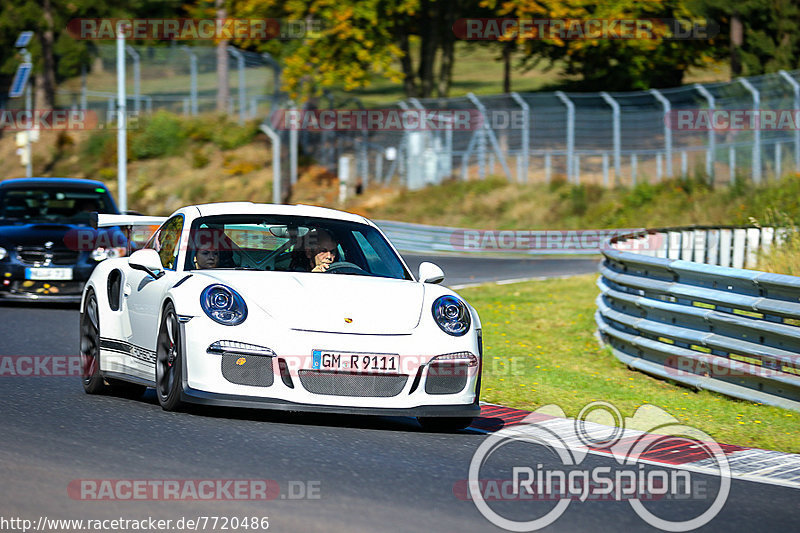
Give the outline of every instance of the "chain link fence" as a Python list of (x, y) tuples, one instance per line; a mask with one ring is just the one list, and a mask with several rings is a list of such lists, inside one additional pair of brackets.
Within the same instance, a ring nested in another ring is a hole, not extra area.
[[(228, 48), (228, 114), (240, 122), (261, 117), (278, 139), (283, 192), (296, 181), (299, 160), (312, 161), (360, 188), (391, 184), (416, 189), (448, 179), (466, 180), (496, 175), (521, 183), (563, 180), (576, 184), (627, 185), (677, 176), (708, 175), (718, 184), (742, 176), (757, 182), (800, 170), (800, 71), (782, 72), (731, 81), (660, 90), (620, 93), (581, 93), (543, 92), (433, 99), (408, 99), (383, 108), (382, 114), (466, 113), (483, 117), (468, 128), (384, 128), (365, 125), (343, 128), (283, 128), (276, 126), (275, 113), (295, 109), (280, 88), (281, 66), (271, 56)], [(127, 109), (133, 114), (166, 110), (187, 116), (217, 110), (217, 48), (212, 46), (126, 46)], [(57, 92), (57, 107), (94, 111), (103, 120), (113, 122), (116, 110), (116, 45), (99, 44), (93, 65), (79, 78), (67, 81)], [(767, 128), (710, 128), (682, 127), (680, 113), (687, 112), (693, 121), (711, 111), (727, 114), (757, 110), (794, 112), (794, 122)], [(326, 91), (322, 97), (310, 100), (299, 111), (353, 112), (365, 109), (357, 98), (336, 96)], [(22, 98), (3, 102), (10, 107), (22, 106)]]
[[(126, 109), (136, 115), (164, 110), (187, 116), (216, 111), (217, 101), (217, 48), (212, 46), (177, 45), (166, 47), (126, 45)], [(281, 66), (268, 54), (260, 54), (228, 47), (229, 94), (226, 104), (226, 112), (241, 123), (267, 115), (284, 96), (279, 90)], [(96, 55), (91, 67), (83, 69), (81, 77), (62, 84), (56, 95), (56, 107), (89, 110), (107, 122), (114, 122), (117, 102), (116, 49), (114, 44), (96, 44)], [(8, 101), (8, 107), (23, 105), (21, 101)]]
[[(589, 183), (605, 186), (628, 185), (674, 177), (705, 174), (717, 183), (732, 181), (738, 176), (758, 182), (800, 169), (800, 71), (783, 72), (720, 83), (687, 86), (671, 89), (621, 93), (579, 93), (545, 92), (435, 99), (407, 99), (381, 111), (438, 112), (464, 111), (483, 115), (483, 123), (466, 131), (462, 129), (389, 131), (373, 128), (321, 131), (300, 129), (299, 151), (335, 173), (357, 181), (360, 187), (392, 183), (415, 189), (451, 178), (463, 180), (498, 175), (522, 183), (562, 179), (574, 184)], [(300, 111), (318, 108), (345, 110), (353, 109), (328, 97), (313, 103)], [(777, 114), (777, 122), (770, 123), (769, 113)], [(737, 115), (745, 123), (736, 126)], [(752, 119), (761, 122), (752, 127)]]

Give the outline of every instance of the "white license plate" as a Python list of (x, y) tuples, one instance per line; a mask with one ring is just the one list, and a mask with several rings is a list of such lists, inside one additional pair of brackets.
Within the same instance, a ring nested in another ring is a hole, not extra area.
[(312, 368), (318, 370), (335, 370), (361, 372), (392, 373), (399, 373), (399, 355), (395, 354), (381, 354), (348, 352), (321, 350), (312, 350)]
[(54, 268), (32, 267), (30, 268), (26, 268), (25, 277), (28, 280), (73, 280), (73, 268)]

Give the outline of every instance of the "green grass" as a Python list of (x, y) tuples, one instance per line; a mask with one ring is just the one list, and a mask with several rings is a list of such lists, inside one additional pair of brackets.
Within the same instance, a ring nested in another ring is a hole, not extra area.
[(354, 198), (347, 207), (374, 218), (448, 226), (487, 229), (579, 229), (657, 227), (698, 224), (750, 224), (755, 220), (765, 225), (773, 212), (780, 212), (794, 221), (800, 221), (800, 179), (792, 174), (779, 182), (771, 181), (761, 187), (738, 182), (732, 186), (709, 187), (702, 179), (676, 179), (654, 184), (643, 183), (633, 187), (607, 189), (596, 185), (575, 186), (557, 182), (550, 184), (515, 184), (502, 179), (489, 179), (481, 181), (451, 181), (442, 185), (415, 191), (401, 190), (391, 197), (377, 188), (361, 198)]
[(478, 310), (481, 317), (484, 337), (484, 372), (482, 382), (482, 400), (522, 409), (534, 410), (548, 404), (558, 404), (568, 416), (576, 416), (583, 406), (595, 399), (613, 403), (625, 417), (632, 417), (638, 407), (649, 404), (663, 409), (681, 423), (704, 431), (720, 442), (796, 453), (800, 452), (800, 434), (797, 430), (800, 413), (728, 398), (708, 391), (698, 392), (630, 370), (597, 342), (593, 334), (597, 275), (586, 275), (567, 279), (530, 282), (500, 286), (486, 285), (458, 291)]

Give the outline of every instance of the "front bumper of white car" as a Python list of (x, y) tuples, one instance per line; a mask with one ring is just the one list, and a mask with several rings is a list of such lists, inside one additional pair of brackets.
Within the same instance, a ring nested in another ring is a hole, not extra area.
[[(476, 416), (480, 410), (478, 403), (482, 349), (479, 336), (474, 332), (456, 339), (431, 330), (405, 335), (361, 335), (291, 330), (283, 331), (219, 326), (199, 317), (182, 324), (184, 339), (192, 339), (184, 344), (184, 370), (182, 400), (199, 404), (314, 412), (400, 416), (447, 417)], [(381, 372), (332, 370), (315, 367), (312, 355), (315, 349), (357, 354), (394, 354), (400, 363), (397, 372)], [(473, 354), (472, 361), (435, 361), (437, 356), (453, 353)], [(208, 349), (220, 341), (228, 341), (225, 349)], [(262, 347), (269, 350), (257, 350), (252, 347)]]

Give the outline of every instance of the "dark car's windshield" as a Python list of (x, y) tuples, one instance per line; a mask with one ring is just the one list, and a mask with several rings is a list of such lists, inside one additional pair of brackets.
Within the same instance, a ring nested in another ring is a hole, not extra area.
[(271, 215), (231, 215), (199, 218), (193, 223), (187, 248), (186, 269), (234, 268), (269, 271), (320, 272), (373, 276), (401, 279), (412, 279), (399, 258), (382, 235), (373, 227), (365, 224), (329, 219), (306, 217)]
[(10, 189), (0, 190), (0, 219), (15, 222), (41, 222), (79, 224), (89, 224), (91, 212), (110, 213), (116, 212), (106, 190), (100, 187), (93, 189), (76, 189), (49, 187), (33, 187), (29, 189)]

